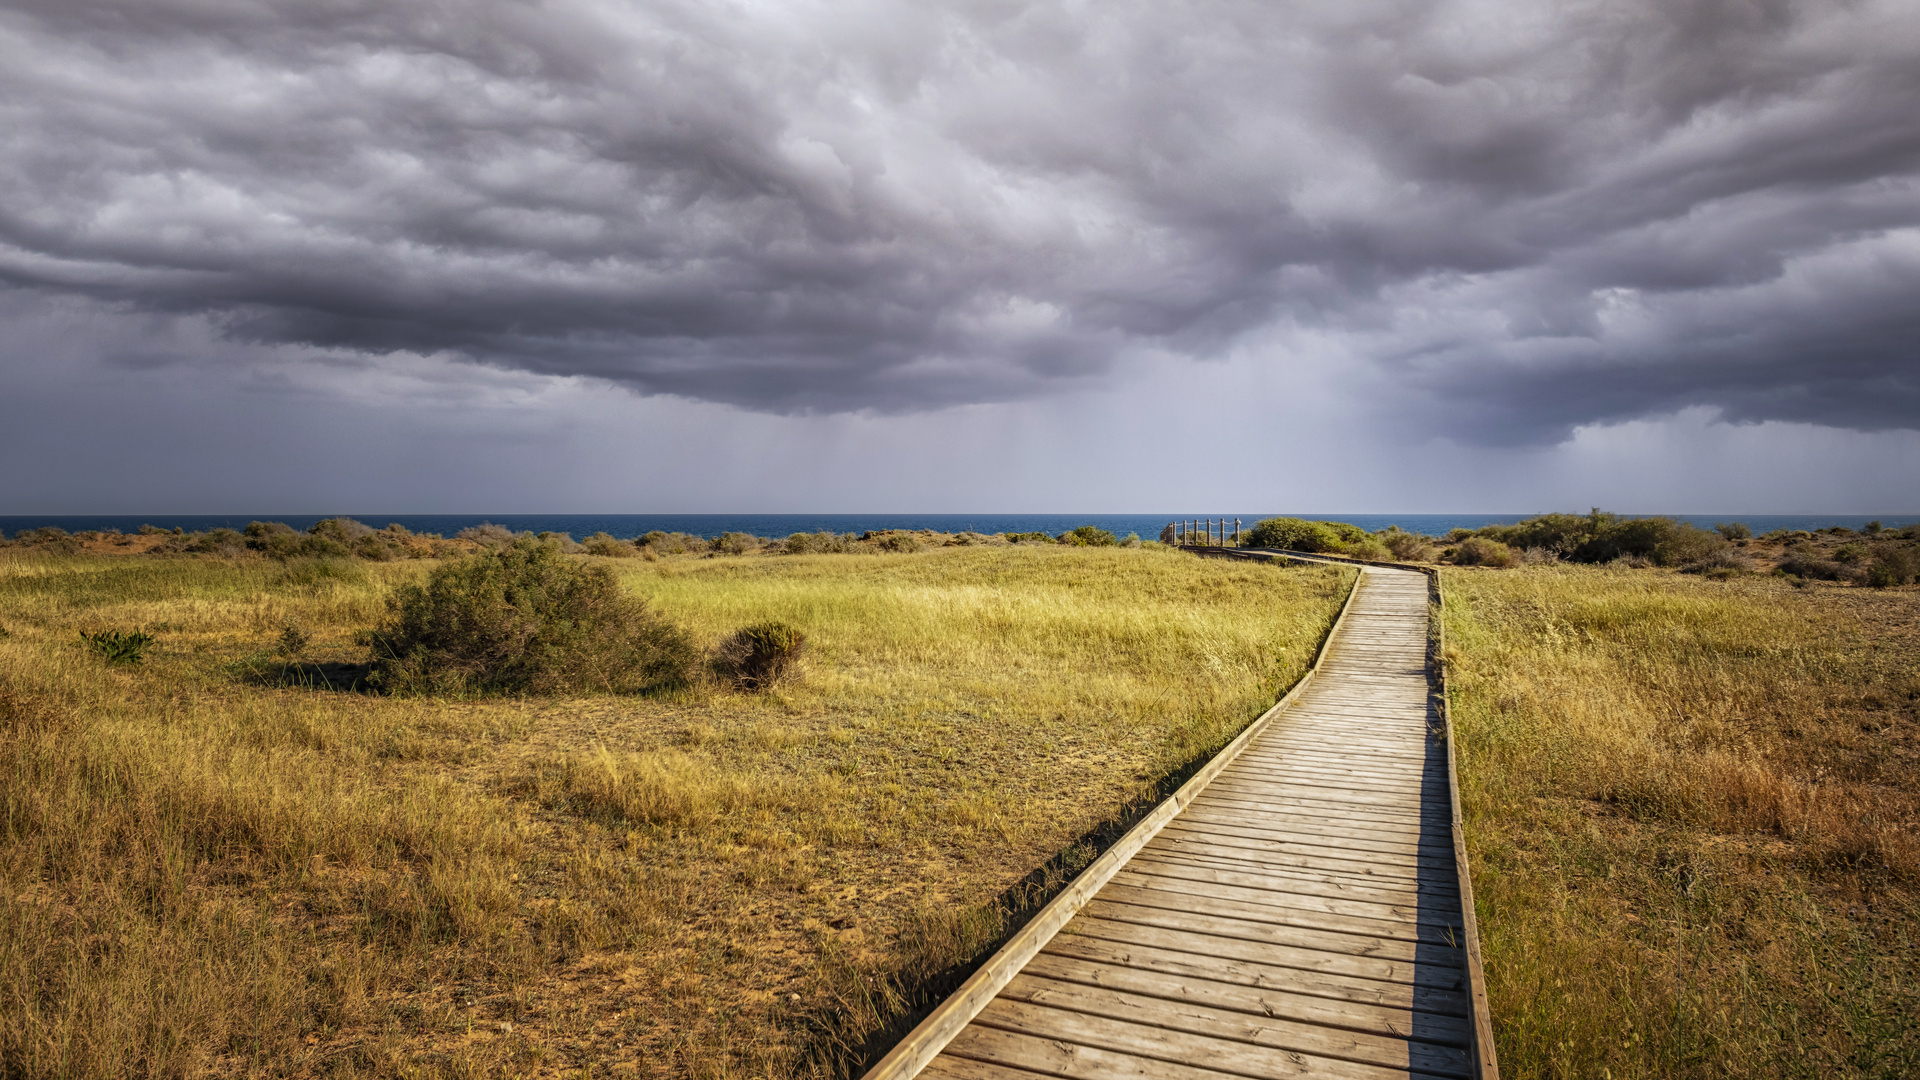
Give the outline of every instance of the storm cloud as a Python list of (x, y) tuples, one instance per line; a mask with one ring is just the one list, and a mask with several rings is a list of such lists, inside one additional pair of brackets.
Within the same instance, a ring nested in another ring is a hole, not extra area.
[[(1100, 382), (1120, 364), (1200, 364), (1262, 340), (1275, 367), (1304, 362), (1278, 342), (1309, 334), (1396, 389), (1389, 405), (1413, 428), (1489, 445), (1555, 443), (1582, 425), (1704, 408), (1733, 421), (1789, 421), (1863, 430), (1920, 427), (1920, 8), (1904, 0), (1654, 0), (1523, 4), (1509, 0), (1363, 0), (1327, 6), (1246, 2), (866, 3), (328, 0), (48, 0), (0, 6), (0, 280), (17, 290), (83, 297), (140, 315), (203, 317), (228, 343), (315, 348), (376, 364), (395, 354), (446, 356), (773, 413), (907, 412), (1026, 399)], [(121, 365), (166, 365), (169, 356), (127, 347)]]

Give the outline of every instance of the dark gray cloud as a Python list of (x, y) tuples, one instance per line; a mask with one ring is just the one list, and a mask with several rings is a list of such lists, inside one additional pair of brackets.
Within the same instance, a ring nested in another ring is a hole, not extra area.
[[(0, 4), (0, 281), (214, 321), (228, 339), (368, 355), (452, 353), (532, 373), (599, 376), (633, 388), (775, 412), (909, 411), (1030, 396), (1099, 378), (1122, 356), (1207, 359), (1274, 327), (1329, 334), (1393, 376), (1415, 425), (1489, 443), (1555, 441), (1574, 426), (1707, 405), (1736, 420), (1788, 419), (1864, 429), (1920, 426), (1920, 9), (1905, 1), (1663, 0), (1597, 4), (1388, 0), (1312, 6), (1243, 2), (741, 4), (364, 0), (51, 0)], [(111, 362), (144, 369), (170, 362), (164, 353), (122, 347)]]

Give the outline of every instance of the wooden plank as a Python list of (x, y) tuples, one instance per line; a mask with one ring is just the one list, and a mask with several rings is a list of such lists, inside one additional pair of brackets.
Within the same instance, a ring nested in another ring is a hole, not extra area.
[(1461, 969), (1429, 963), (1417, 964), (1408, 959), (1375, 957), (1244, 937), (1210, 934), (1151, 921), (1121, 921), (1089, 916), (1075, 922), (1074, 932), (1077, 936), (1193, 952), (1220, 958), (1381, 982), (1433, 987), (1446, 991), (1465, 992), (1467, 982)]
[(1401, 838), (1361, 835), (1360, 831), (1337, 825), (1312, 824), (1288, 818), (1254, 817), (1245, 814), (1198, 807), (1181, 816), (1181, 824), (1196, 831), (1329, 846), (1348, 851), (1402, 856), (1413, 855), (1439, 859), (1451, 866), (1451, 842), (1429, 841), (1417, 837)]
[(1226, 1009), (1390, 1037), (1411, 1038), (1463, 1049), (1471, 1044), (1471, 1026), (1460, 1017), (1348, 1000), (1334, 1000), (1252, 983), (1221, 981), (1178, 954), (1141, 955), (1139, 963), (1117, 963), (1075, 955), (1083, 943), (1069, 941), (1065, 950), (1056, 950), (1053, 945), (1030, 961), (1026, 973), (1150, 996), (1173, 996)]
[(1135, 857), (1141, 872), (1264, 889), (1390, 904), (1435, 903), (1458, 897), (1454, 881), (1444, 876), (1407, 880), (1324, 872), (1318, 869), (1255, 866), (1239, 859), (1222, 859), (1189, 849), (1189, 845), (1169, 845), (1145, 849)]
[(1351, 876), (1369, 878), (1391, 878), (1413, 882), (1424, 873), (1431, 874), (1434, 870), (1411, 861), (1379, 859), (1341, 858), (1328, 849), (1303, 845), (1286, 846), (1200, 833), (1188, 833), (1162, 838), (1181, 851), (1198, 851), (1220, 858), (1236, 859), (1248, 864), (1307, 867), (1327, 872), (1343, 872)]
[(1397, 777), (1381, 770), (1357, 765), (1345, 768), (1330, 764), (1306, 762), (1282, 756), (1267, 759), (1244, 758), (1236, 764), (1235, 773), (1242, 776), (1270, 776), (1285, 784), (1293, 777), (1320, 782), (1339, 782), (1363, 785), (1369, 790), (1419, 793), (1438, 790), (1446, 784), (1445, 772), (1435, 774), (1432, 770), (1409, 771)]
[(1329, 857), (1323, 852), (1289, 852), (1266, 847), (1220, 843), (1213, 837), (1200, 834), (1161, 839), (1167, 842), (1161, 850), (1200, 855), (1249, 867), (1287, 867), (1312, 870), (1328, 874), (1342, 874), (1355, 881), (1399, 881), (1413, 887), (1421, 876), (1419, 867), (1405, 867)]
[(1424, 902), (1430, 897), (1437, 901), (1458, 900), (1457, 883), (1447, 877), (1405, 878), (1345, 873), (1309, 864), (1305, 866), (1287, 866), (1253, 862), (1243, 858), (1224, 858), (1204, 851), (1194, 850), (1191, 844), (1143, 851), (1139, 857), (1201, 868), (1314, 883), (1330, 888), (1343, 888), (1355, 895), (1371, 892), (1397, 893), (1417, 898), (1413, 902)]
[(1445, 781), (1443, 746), (1399, 747), (1385, 745), (1345, 744), (1336, 748), (1322, 745), (1296, 735), (1285, 739), (1266, 740), (1243, 756), (1243, 761), (1271, 764), (1342, 770), (1356, 770), (1387, 777), (1413, 777)]
[(1175, 930), (1214, 937), (1349, 956), (1401, 962), (1411, 967), (1417, 959), (1423, 964), (1457, 967), (1465, 961), (1459, 949), (1450, 946), (1400, 940), (1359, 933), (1318, 930), (1239, 915), (1222, 915), (1129, 903), (1116, 900), (1097, 899), (1084, 909), (1088, 918)]
[[(1366, 805), (1388, 806), (1414, 810), (1429, 806), (1434, 812), (1445, 814), (1447, 805), (1444, 797), (1430, 798), (1411, 791), (1380, 792), (1342, 783), (1313, 783), (1304, 779), (1284, 777), (1279, 789), (1289, 794), (1333, 801), (1342, 801)], [(1221, 782), (1231, 784), (1235, 790), (1258, 789), (1273, 790), (1276, 784), (1262, 783), (1263, 779), (1276, 779), (1273, 774), (1251, 769), (1237, 771), (1221, 778)]]
[[(1099, 1017), (1252, 1046), (1399, 1070), (1417, 1069), (1442, 1076), (1465, 1077), (1467, 1056), (1461, 1049), (1390, 1036), (1384, 1037), (1348, 1028), (1302, 1023), (1269, 1014), (1260, 1007), (1257, 994), (1202, 985), (1188, 987), (1161, 985), (1159, 995), (1094, 985), (1023, 972), (1003, 991), (1002, 1000), (1017, 1001), (1083, 1016)], [(1194, 995), (1182, 995), (1182, 989), (1196, 990)]]
[(1248, 770), (1223, 778), (1234, 782), (1236, 790), (1258, 786), (1279, 789), (1289, 794), (1331, 801), (1344, 801), (1364, 805), (1387, 806), (1419, 812), (1446, 813), (1446, 799), (1408, 790), (1377, 791), (1358, 784), (1335, 781), (1317, 782), (1298, 775), (1277, 775), (1257, 770)]
[[(1028, 1076), (1027, 1066), (1049, 1077), (1070, 1080), (1104, 1080), (1119, 1077), (1150, 1078), (1154, 1080), (1230, 1080), (1235, 1075), (1093, 1046), (1086, 1046), (978, 1025), (971, 1025), (956, 1035), (944, 1056), (980, 1064), (1016, 1069)], [(971, 1080), (972, 1074), (956, 1074)]]
[[(945, 1054), (934, 1059), (925, 1066), (920, 1075), (938, 1080), (1052, 1080), (1049, 1075), (989, 1062), (970, 1060)], [(1221, 1074), (1207, 1074), (1216, 1078)]]
[(1223, 849), (1230, 848), (1263, 853), (1297, 854), (1326, 859), (1333, 863), (1347, 863), (1376, 870), (1390, 869), (1408, 876), (1418, 876), (1421, 872), (1451, 874), (1455, 862), (1449, 857), (1428, 855), (1418, 852), (1402, 854), (1357, 847), (1328, 838), (1279, 835), (1262, 835), (1252, 830), (1207, 826), (1182, 820), (1169, 824), (1166, 834), (1180, 841), (1189, 842), (1197, 838)]
[(1412, 943), (1427, 942), (1453, 948), (1461, 938), (1457, 912), (1451, 921), (1438, 921), (1432, 916), (1421, 920), (1414, 905), (1405, 916), (1371, 917), (1326, 911), (1323, 904), (1312, 903), (1313, 898), (1296, 898), (1283, 893), (1261, 893), (1217, 887), (1205, 892), (1192, 883), (1138, 878), (1125, 882), (1115, 879), (1101, 894), (1103, 898), (1116, 903), (1312, 930)]
[(1260, 988), (1265, 991), (1336, 1002), (1343, 1010), (1359, 1006), (1396, 1014), (1450, 1017), (1468, 1026), (1469, 999), (1463, 991), (1445, 987), (1413, 985), (1263, 963), (1254, 960), (1197, 953), (1136, 941), (1123, 941), (1065, 933), (1051, 941), (1042, 954), (1072, 957), (1119, 967)]
[(1348, 857), (1361, 857), (1361, 853), (1383, 856), (1417, 856), (1440, 859), (1450, 870), (1452, 863), (1450, 844), (1426, 840), (1416, 836), (1398, 838), (1366, 835), (1342, 825), (1308, 823), (1282, 815), (1262, 815), (1202, 806), (1183, 815), (1178, 826), (1195, 832), (1333, 847), (1351, 853)]
[(1370, 820), (1416, 827), (1445, 821), (1443, 807), (1415, 799), (1385, 798), (1347, 790), (1297, 786), (1288, 787), (1283, 794), (1262, 796), (1255, 785), (1236, 785), (1231, 792), (1221, 791), (1221, 804), (1244, 802), (1256, 808), (1255, 812), (1284, 815), (1293, 813), (1331, 815), (1358, 822)]
[[(1405, 1080), (1406, 1071), (1337, 1060), (1298, 1051), (1278, 1051), (1249, 1043), (1106, 1018), (1097, 1018), (1000, 997), (979, 1014), (977, 1026), (1031, 1036), (1052, 1044), (1114, 1051), (1175, 1064), (1212, 1069), (1260, 1080), (1284, 1080), (1295, 1077), (1340, 1077), (1358, 1080)], [(1057, 1051), (1038, 1058), (1006, 1062), (1051, 1071), (1057, 1067)]]
[(1237, 813), (1249, 821), (1281, 821), (1293, 827), (1295, 823), (1316, 833), (1323, 828), (1350, 828), (1356, 835), (1411, 844), (1417, 840), (1426, 844), (1452, 844), (1453, 836), (1447, 822), (1417, 817), (1410, 819), (1392, 819), (1303, 805), (1278, 806), (1247, 799), (1228, 798), (1212, 791), (1206, 798), (1194, 799), (1194, 805), (1222, 813)]

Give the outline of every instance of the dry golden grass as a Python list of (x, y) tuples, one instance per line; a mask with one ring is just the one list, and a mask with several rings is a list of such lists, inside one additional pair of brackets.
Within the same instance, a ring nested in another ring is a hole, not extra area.
[(1481, 932), (1503, 1074), (1512, 1077), (1913, 1076), (1920, 1067), (1920, 591), (1791, 587), (1777, 579), (1700, 580), (1659, 571), (1535, 567), (1518, 571), (1446, 571), (1448, 664)]
[[(151, 558), (0, 556), (0, 995), (0, 1076), (808, 1075), (845, 1069), (887, 1038), (1093, 851), (1130, 811), (1245, 724), (1297, 677), (1337, 606), (1348, 571), (1222, 564), (1149, 549), (951, 548), (918, 555), (622, 560), (622, 580), (710, 645), (742, 625), (776, 618), (806, 630), (810, 651), (803, 680), (759, 696), (708, 686), (666, 697), (442, 702), (329, 691), (321, 670), (358, 660), (352, 634), (376, 622), (389, 587), (425, 573), (421, 563), (336, 565)], [(78, 646), (80, 631), (151, 629), (160, 643), (144, 666), (111, 668)], [(274, 643), (290, 623), (311, 634), (301, 686), (278, 684)]]

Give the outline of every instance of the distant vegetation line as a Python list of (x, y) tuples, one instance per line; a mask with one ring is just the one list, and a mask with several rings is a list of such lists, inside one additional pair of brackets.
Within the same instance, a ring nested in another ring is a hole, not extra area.
[[(1284, 517), (1267, 518), (1238, 533), (1240, 546), (1332, 554), (1381, 561), (1503, 568), (1551, 562), (1673, 568), (1718, 578), (1763, 571), (1795, 578), (1887, 587), (1920, 581), (1920, 523), (1891, 528), (1876, 520), (1818, 530), (1776, 529), (1757, 535), (1745, 521), (1718, 521), (1711, 530), (1675, 517), (1629, 517), (1596, 509), (1585, 515), (1555, 513), (1430, 536), (1394, 525), (1371, 531), (1353, 522)], [(1040, 544), (1103, 547), (1176, 542), (1175, 526), (1167, 523), (1153, 542), (1086, 524), (1054, 534), (1043, 531), (989, 533), (891, 529), (858, 532), (794, 532), (780, 539), (731, 530), (712, 537), (654, 529), (625, 539), (602, 531), (577, 541), (567, 532), (520, 532), (488, 522), (462, 529), (449, 537), (393, 523), (380, 530), (350, 518), (328, 518), (301, 532), (282, 522), (253, 521), (242, 530), (219, 528), (196, 532), (147, 525), (132, 533), (101, 529), (70, 533), (56, 525), (21, 531), (0, 545), (43, 549), (51, 553), (198, 555), (227, 557), (400, 559), (445, 557), (501, 548), (524, 536), (556, 544), (564, 553), (616, 558), (633, 557), (912, 553), (933, 546)]]

